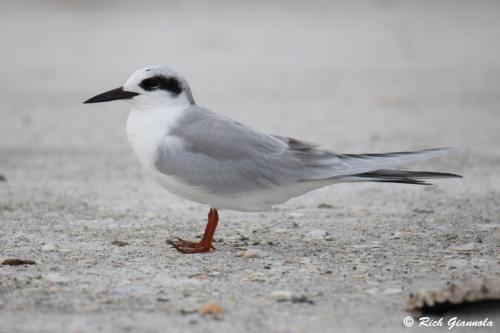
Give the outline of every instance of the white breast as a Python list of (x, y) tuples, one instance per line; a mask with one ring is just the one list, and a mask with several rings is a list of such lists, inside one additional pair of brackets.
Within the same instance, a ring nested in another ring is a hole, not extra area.
[(177, 121), (183, 116), (186, 111), (186, 107), (168, 107), (170, 108), (147, 109), (132, 109), (127, 120), (127, 131), (129, 142), (136, 156), (149, 175), (163, 187), (173, 193), (188, 199), (202, 203), (208, 203), (208, 194), (204, 191), (197, 187), (186, 184), (174, 177), (165, 174), (158, 171), (155, 164), (157, 160), (159, 148), (174, 151), (183, 149), (183, 145), (180, 139), (174, 136), (169, 135), (170, 130)]
[(143, 166), (147, 169), (153, 168), (156, 161), (159, 146), (166, 143), (179, 144), (178, 139), (173, 137), (169, 137), (168, 134), (171, 128), (184, 113), (186, 108), (184, 107), (174, 107), (170, 108), (133, 109), (132, 108), (127, 120), (127, 133), (129, 142), (132, 147), (135, 154)]

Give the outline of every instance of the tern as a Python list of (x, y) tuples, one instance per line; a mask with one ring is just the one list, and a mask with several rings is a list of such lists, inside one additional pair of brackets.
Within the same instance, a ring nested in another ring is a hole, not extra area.
[(103, 93), (89, 99), (83, 103), (98, 103), (124, 99), (132, 104), (132, 109), (128, 115), (126, 128), (129, 142), (138, 160), (147, 171), (162, 187), (179, 196), (209, 206), (208, 221), (201, 242), (190, 242), (179, 238), (171, 244), (181, 253), (202, 253), (214, 250), (212, 243), (218, 220), (218, 209), (242, 211), (265, 211), (276, 205), (315, 189), (334, 184), (348, 182), (373, 182), (419, 184), (428, 184), (425, 179), (462, 177), (456, 174), (421, 171), (407, 171), (396, 169), (406, 164), (438, 157), (452, 152), (451, 148), (441, 148), (380, 154), (339, 154), (320, 148), (314, 144), (288, 137), (268, 134), (225, 117), (197, 105), (187, 81), (183, 76), (171, 69), (163, 66), (150, 66), (134, 72), (123, 86)]

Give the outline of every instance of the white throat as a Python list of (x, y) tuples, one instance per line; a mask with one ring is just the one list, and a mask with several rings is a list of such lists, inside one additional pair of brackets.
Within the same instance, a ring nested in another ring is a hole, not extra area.
[(130, 112), (127, 119), (127, 133), (129, 142), (132, 146), (133, 150), (143, 167), (151, 171), (153, 170), (158, 154), (158, 147), (161, 145), (176, 145), (181, 144), (176, 137), (169, 136), (170, 131), (176, 123), (187, 111), (190, 105), (185, 103), (176, 103), (174, 104), (152, 107), (140, 108), (134, 107)]

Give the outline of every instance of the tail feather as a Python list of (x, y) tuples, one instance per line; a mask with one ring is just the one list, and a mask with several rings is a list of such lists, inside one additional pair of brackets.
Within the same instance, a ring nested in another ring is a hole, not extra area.
[(299, 179), (299, 181), (317, 181), (333, 183), (350, 182), (363, 182), (367, 181), (378, 182), (401, 183), (411, 184), (428, 185), (425, 179), (442, 178), (462, 178), (459, 175), (447, 173), (420, 171), (407, 171), (395, 169), (407, 164), (435, 158), (451, 153), (454, 150), (450, 148), (436, 148), (417, 151), (397, 152), (381, 154), (333, 154), (335, 157), (329, 159), (329, 165), (319, 163), (322, 172), (321, 176), (328, 172), (334, 175), (325, 177)]
[(424, 185), (432, 185), (424, 180), (426, 179), (447, 178), (462, 178), (462, 176), (456, 174), (439, 172), (417, 171), (391, 170), (389, 169), (380, 170), (354, 175), (352, 177), (354, 181), (365, 181), (378, 182), (399, 183), (411, 184)]

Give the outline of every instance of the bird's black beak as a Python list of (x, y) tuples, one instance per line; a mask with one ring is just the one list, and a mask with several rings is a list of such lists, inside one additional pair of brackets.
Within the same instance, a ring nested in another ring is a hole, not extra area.
[(130, 99), (134, 97), (135, 96), (139, 95), (139, 93), (126, 91), (123, 90), (123, 86), (115, 89), (103, 93), (93, 97), (83, 102), (84, 104), (106, 102), (116, 100), (121, 100)]

